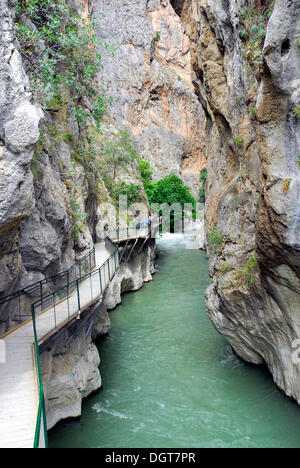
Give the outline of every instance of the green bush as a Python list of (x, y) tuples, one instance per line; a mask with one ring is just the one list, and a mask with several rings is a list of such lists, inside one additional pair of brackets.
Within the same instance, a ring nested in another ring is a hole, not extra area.
[(193, 196), (192, 196), (188, 187), (183, 185), (182, 180), (177, 176), (173, 174), (164, 178), (153, 184), (149, 185), (146, 191), (148, 196), (149, 202), (151, 204), (157, 203), (160, 204), (167, 203), (170, 205), (178, 203), (183, 207), (185, 203), (189, 203), (196, 207), (196, 201)]
[[(170, 206), (174, 204), (180, 205), (182, 209), (183, 218), (188, 213), (184, 213), (184, 208), (185, 204), (190, 204), (192, 207), (192, 216), (195, 217), (196, 215), (196, 202), (195, 198), (191, 194), (189, 188), (183, 184), (182, 180), (174, 174), (164, 178), (153, 184), (148, 184), (145, 188), (148, 199), (150, 204), (158, 204), (160, 205), (167, 204)], [(171, 232), (173, 232), (176, 227), (175, 224), (175, 216), (173, 211), (171, 211), (171, 220), (170, 224)], [(160, 215), (164, 214), (161, 211)]]
[(293, 114), (296, 118), (300, 118), (300, 104), (298, 104), (298, 106), (297, 104), (293, 110)]
[(138, 164), (141, 177), (145, 188), (147, 188), (152, 182), (153, 171), (149, 162), (143, 160), (139, 158), (138, 159)]
[(240, 148), (243, 148), (244, 144), (244, 141), (242, 137), (237, 137), (235, 140), (236, 145)]
[(211, 230), (208, 237), (208, 241), (209, 249), (215, 253), (217, 253), (221, 248), (223, 244), (224, 240), (224, 238), (222, 234), (218, 231), (216, 226), (214, 226)]
[(127, 184), (123, 182), (122, 182), (118, 184), (114, 186), (114, 187), (111, 191), (111, 196), (116, 206), (118, 206), (119, 202), (119, 197), (122, 196), (127, 196), (128, 204), (131, 205), (134, 203), (143, 201), (142, 200), (142, 190), (141, 186), (133, 184)]
[(255, 278), (255, 272), (257, 269), (258, 264), (257, 260), (254, 255), (247, 261), (247, 262), (245, 266), (241, 268), (239, 268), (236, 272), (236, 280), (237, 278), (239, 284), (244, 285), (250, 286), (254, 284)]
[(156, 31), (155, 36), (155, 41), (158, 42), (160, 41), (161, 37), (160, 32), (158, 31)]

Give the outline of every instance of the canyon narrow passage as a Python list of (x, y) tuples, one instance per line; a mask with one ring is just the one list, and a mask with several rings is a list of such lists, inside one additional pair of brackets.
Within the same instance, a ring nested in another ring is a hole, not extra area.
[(112, 325), (111, 334), (97, 343), (101, 359), (100, 371), (103, 378), (104, 389), (84, 402), (82, 416), (79, 420), (63, 422), (50, 432), (49, 439), (51, 448), (94, 447), (137, 448), (194, 447), (298, 447), (300, 443), (300, 415), (297, 405), (283, 396), (273, 384), (270, 374), (263, 368), (248, 366), (233, 354), (229, 345), (214, 329), (205, 312), (204, 295), (209, 282), (206, 254), (193, 249), (187, 249), (185, 239), (171, 236), (159, 241), (158, 271), (153, 282), (138, 292), (125, 295), (122, 304), (110, 314)]

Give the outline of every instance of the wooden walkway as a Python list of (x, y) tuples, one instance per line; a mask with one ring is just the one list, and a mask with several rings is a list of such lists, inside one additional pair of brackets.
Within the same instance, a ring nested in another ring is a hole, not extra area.
[[(1, 337), (0, 353), (5, 347), (5, 359), (3, 363), (0, 356), (0, 448), (33, 448), (39, 403), (38, 380), (38, 373), (36, 367), (34, 330), (31, 318)], [(53, 299), (54, 305), (39, 313), (38, 306), (35, 310), (37, 338), (39, 346), (48, 339), (92, 304), (99, 300), (108, 286), (118, 267), (115, 256), (113, 256), (106, 250), (105, 243), (95, 244), (95, 253), (96, 265), (92, 273), (88, 275), (86, 279), (78, 283), (78, 289), (60, 301)], [(149, 237), (151, 233), (148, 226), (142, 225), (140, 229), (134, 228), (127, 228), (123, 230), (116, 230), (109, 233), (111, 239), (117, 243)], [(158, 231), (159, 221), (153, 227)], [(44, 446), (40, 442), (40, 447)]]
[[(0, 448), (33, 448), (39, 399), (34, 352), (34, 336), (32, 320), (29, 320), (13, 330), (4, 337), (6, 359), (4, 364), (0, 362)], [(78, 315), (78, 307), (77, 292), (74, 292), (69, 298), (62, 301), (55, 309), (52, 307), (46, 310), (36, 317), (36, 323), (38, 340), (40, 340), (52, 330), (67, 321), (70, 316)], [(81, 283), (79, 288), (80, 296), (81, 310), (101, 297), (99, 271), (97, 273)], [(96, 244), (96, 263), (95, 272), (109, 259), (110, 255), (105, 248), (105, 244)], [(109, 283), (108, 269), (104, 268), (100, 275), (104, 289)], [(110, 274), (114, 271), (113, 261), (110, 266)]]

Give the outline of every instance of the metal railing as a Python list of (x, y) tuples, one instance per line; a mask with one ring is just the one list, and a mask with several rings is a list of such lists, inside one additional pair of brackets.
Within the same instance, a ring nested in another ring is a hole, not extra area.
[[(30, 285), (5, 297), (0, 299), (0, 316), (6, 321), (5, 333), (13, 329), (23, 322), (31, 318), (31, 304), (39, 298), (40, 299), (44, 296), (52, 291), (54, 291), (66, 284), (79, 278), (84, 274), (89, 272), (94, 268), (96, 263), (95, 254), (95, 247), (90, 252), (80, 259), (69, 269), (55, 275), (46, 278)], [(45, 310), (48, 306), (46, 301), (43, 305)]]
[(45, 323), (41, 320), (41, 324), (37, 325), (37, 333), (39, 341), (51, 332), (52, 333), (58, 329), (64, 322), (68, 321), (73, 317), (79, 314), (91, 304), (101, 297), (112, 279), (119, 265), (119, 257), (117, 248), (112, 255), (108, 258), (102, 266), (98, 269), (83, 275), (79, 278), (66, 284), (60, 288), (51, 292), (47, 295), (40, 298), (32, 304), (32, 317), (36, 318), (41, 313), (47, 311), (47, 322)]
[[(110, 239), (106, 239), (106, 246), (108, 250), (113, 248), (113, 252), (110, 256), (100, 268), (83, 275), (79, 278), (66, 284), (62, 287), (41, 298), (32, 304), (31, 308), (35, 340), (35, 357), (37, 369), (39, 389), (39, 405), (35, 433), (34, 448), (47, 447), (47, 430), (45, 402), (41, 373), (39, 351), (39, 345), (42, 339), (64, 326), (65, 323), (80, 315), (80, 313), (102, 297), (113, 278), (119, 266), (119, 251), (116, 245)], [(37, 319), (42, 311), (43, 313), (38, 321)]]
[(124, 241), (132, 239), (143, 238), (151, 236), (155, 238), (161, 224), (161, 219), (156, 219), (150, 224), (142, 223), (138, 226), (121, 228), (107, 231), (106, 235), (108, 235), (113, 241), (117, 242)]

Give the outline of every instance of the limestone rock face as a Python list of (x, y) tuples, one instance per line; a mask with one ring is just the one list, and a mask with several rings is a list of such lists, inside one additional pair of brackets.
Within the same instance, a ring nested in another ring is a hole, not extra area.
[(135, 137), (141, 157), (149, 161), (153, 167), (155, 180), (173, 173), (180, 175), (185, 183), (191, 187), (194, 195), (198, 197), (200, 172), (205, 164), (204, 147), (204, 113), (195, 93), (189, 47), (189, 39), (184, 33), (182, 23), (172, 7), (169, 1), (152, 0), (145, 2), (134, 0), (128, 4), (120, 0), (112, 2), (95, 0), (93, 11), (93, 18), (98, 25), (97, 32), (99, 38), (113, 49), (113, 54), (108, 54), (102, 47), (103, 71), (98, 79), (107, 89), (107, 95), (113, 98), (111, 113), (118, 125), (128, 129)]
[[(70, 267), (75, 262), (75, 256), (91, 248), (93, 244), (91, 233), (86, 226), (86, 232), (80, 232), (76, 246), (73, 235), (65, 183), (61, 173), (72, 172), (74, 185), (79, 185), (88, 191), (88, 183), (82, 167), (73, 167), (70, 146), (63, 141), (55, 142), (37, 159), (37, 147), (39, 142), (41, 125), (52, 128), (56, 116), (41, 110), (39, 103), (34, 101), (28, 77), (26, 73), (15, 31), (13, 2), (0, 0), (0, 52), (1, 56), (0, 71), (0, 270), (1, 274), (0, 285), (0, 297), (5, 296), (32, 283), (37, 277), (39, 281), (47, 276), (54, 275)], [(0, 334), (7, 328), (7, 310), (0, 309)], [(80, 208), (85, 212), (84, 200), (82, 199)], [(97, 220), (91, 220), (91, 224), (96, 224)]]
[[(46, 350), (41, 355), (41, 365), (47, 417), (47, 422), (48, 430), (55, 426), (60, 420), (79, 417), (81, 414), (82, 400), (94, 392), (100, 389), (102, 384), (99, 368), (100, 362), (99, 354), (95, 345), (91, 340), (91, 335), (86, 336), (87, 326), (82, 329), (80, 319), (75, 325), (68, 329)], [(102, 310), (99, 315), (102, 316), (104, 311)], [(93, 315), (93, 310), (88, 312)]]
[[(185, 34), (190, 38), (192, 62), (197, 79), (195, 85), (206, 114), (208, 174), (206, 212), (206, 234), (210, 257), (210, 273), (214, 281), (206, 295), (208, 313), (217, 330), (225, 336), (239, 356), (254, 364), (266, 363), (279, 387), (300, 403), (300, 368), (292, 362), (293, 341), (299, 338), (300, 270), (300, 213), (299, 209), (300, 175), (298, 164), (300, 149), (300, 122), (292, 111), (300, 101), (300, 56), (299, 49), (300, 1), (276, 0), (273, 9), (271, 1), (237, 1), (217, 2), (210, 0), (186, 0), (183, 4), (176, 1), (172, 2), (179, 13), (185, 26)], [(267, 27), (264, 44), (254, 52), (262, 58), (257, 67), (246, 58), (247, 40), (243, 34), (243, 15), (247, 9), (263, 14), (262, 7), (270, 13), (265, 18)]]
[(0, 53), (1, 57), (0, 70), (0, 239), (0, 269), (1, 273), (0, 294), (7, 292), (11, 286), (15, 284), (22, 269), (22, 260), (19, 250), (18, 229), (22, 220), (29, 216), (35, 204), (32, 174), (30, 170), (30, 164), (33, 153), (32, 146), (39, 138), (38, 124), (43, 115), (42, 111), (38, 107), (31, 103), (31, 95), (29, 91), (29, 83), (24, 71), (21, 58), (15, 43), (14, 26), (10, 8), (6, 0), (0, 0)]
[[(133, 255), (128, 263), (122, 263), (119, 270), (116, 275), (110, 286), (108, 294), (105, 301), (105, 304), (108, 310), (111, 310), (121, 303), (122, 299), (121, 298), (122, 294), (131, 291), (138, 291), (144, 284), (146, 282), (152, 281), (152, 275), (156, 269), (154, 264), (156, 255), (156, 251), (155, 244), (147, 247), (138, 255)], [(137, 251), (141, 248), (138, 244)]]
[(27, 102), (25, 102), (16, 107), (13, 114), (10, 119), (5, 122), (4, 127), (5, 142), (6, 146), (12, 149), (16, 153), (24, 151), (26, 148), (31, 146), (39, 140), (39, 122), (43, 115), (42, 110)]

